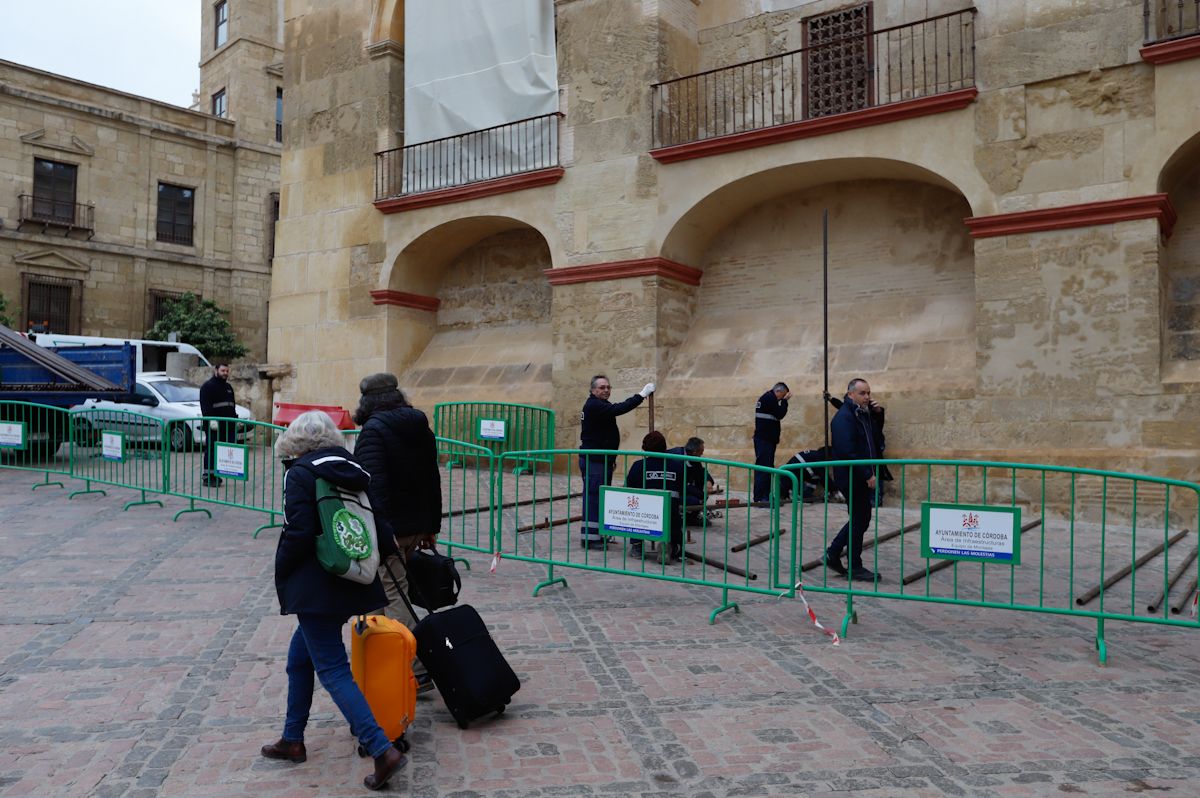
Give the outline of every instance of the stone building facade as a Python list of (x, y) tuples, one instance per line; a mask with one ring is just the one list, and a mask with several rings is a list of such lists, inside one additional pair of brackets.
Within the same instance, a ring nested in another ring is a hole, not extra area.
[[(560, 100), (557, 167), (410, 194), (391, 175), (403, 133), (404, 0), (286, 1), (285, 70), (288, 92), (279, 243), (271, 298), (269, 358), (297, 367), (282, 399), (354, 405), (359, 376), (379, 369), (397, 372), (419, 406), (461, 399), (529, 401), (556, 409), (560, 446), (576, 446), (578, 413), (592, 373), (607, 372), (621, 398), (651, 379), (658, 381), (657, 419), (673, 446), (698, 433), (714, 454), (750, 461), (753, 401), (777, 379), (795, 392), (779, 452), (817, 446), (823, 436), (822, 216), (829, 211), (830, 391), (839, 395), (849, 377), (866, 377), (889, 410), (889, 454), (1072, 464), (1194, 478), (1200, 432), (1200, 177), (1200, 23), (1162, 0), (873, 0), (559, 0), (555, 3)], [(624, 417), (625, 446), (636, 449), (645, 410)]]
[(142, 337), (162, 310), (162, 300), (190, 290), (230, 310), (230, 321), (254, 360), (266, 354), (266, 306), (269, 298), (281, 144), (275, 140), (276, 87), (282, 87), (277, 4), (272, 0), (228, 2), (224, 42), (216, 46), (214, 4), (204, 2), (201, 92), (226, 94), (222, 118), (203, 110), (189, 110), (0, 60), (0, 173), (8, 177), (8, 187), (0, 196), (0, 292), (7, 298), (10, 318), (20, 327), (47, 324), (53, 331), (116, 337)]

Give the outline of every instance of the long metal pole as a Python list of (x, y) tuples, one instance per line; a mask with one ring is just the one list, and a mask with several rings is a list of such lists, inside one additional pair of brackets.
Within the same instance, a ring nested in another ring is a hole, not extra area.
[(829, 215), (827, 208), (823, 212), (823, 328), (824, 372), (823, 403), (824, 411), (824, 450), (827, 456), (830, 452), (829, 411), (830, 404), (829, 381), (829, 294), (828, 265), (829, 247), (828, 243)]

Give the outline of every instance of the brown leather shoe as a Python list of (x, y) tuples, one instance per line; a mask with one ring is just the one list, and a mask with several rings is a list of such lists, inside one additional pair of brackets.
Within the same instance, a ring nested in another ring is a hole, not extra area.
[(306, 762), (306, 745), (301, 741), (294, 742), (281, 739), (274, 743), (262, 746), (261, 755), (265, 758), (290, 761), (294, 763)]
[(394, 774), (407, 764), (407, 758), (392, 746), (382, 755), (375, 758), (375, 768), (374, 773), (365, 777), (363, 783), (366, 788), (373, 791), (383, 788)]

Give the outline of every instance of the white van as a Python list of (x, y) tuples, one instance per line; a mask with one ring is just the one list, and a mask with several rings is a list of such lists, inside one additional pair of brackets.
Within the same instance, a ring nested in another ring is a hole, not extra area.
[(140, 339), (130, 339), (48, 333), (32, 333), (27, 336), (41, 346), (49, 348), (96, 345), (121, 345), (127, 342), (136, 350), (136, 371), (141, 372), (164, 372), (167, 368), (167, 354), (175, 352), (195, 355), (198, 359), (198, 364), (211, 367), (211, 363), (193, 346), (185, 343)]

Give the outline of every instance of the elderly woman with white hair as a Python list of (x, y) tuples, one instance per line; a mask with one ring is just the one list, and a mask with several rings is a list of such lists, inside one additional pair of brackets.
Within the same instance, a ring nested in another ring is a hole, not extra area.
[[(304, 733), (312, 702), (315, 676), (332, 697), (363, 749), (374, 757), (375, 771), (364, 779), (364, 785), (373, 791), (381, 788), (408, 760), (396, 749), (376, 721), (360, 689), (353, 681), (341, 630), (351, 616), (372, 611), (387, 602), (378, 576), (371, 584), (360, 584), (327, 572), (317, 559), (316, 540), (322, 530), (316, 502), (316, 481), (318, 477), (355, 492), (366, 490), (371, 477), (344, 447), (341, 434), (327, 414), (312, 410), (297, 417), (276, 442), (276, 453), (287, 467), (284, 480), (284, 524), (276, 550), (275, 579), (281, 614), (295, 614), (298, 622), (287, 655), (288, 695), (282, 738), (260, 749), (265, 758), (302, 762), (306, 759)], [(381, 556), (394, 554), (395, 545), (383, 534), (378, 542)]]

